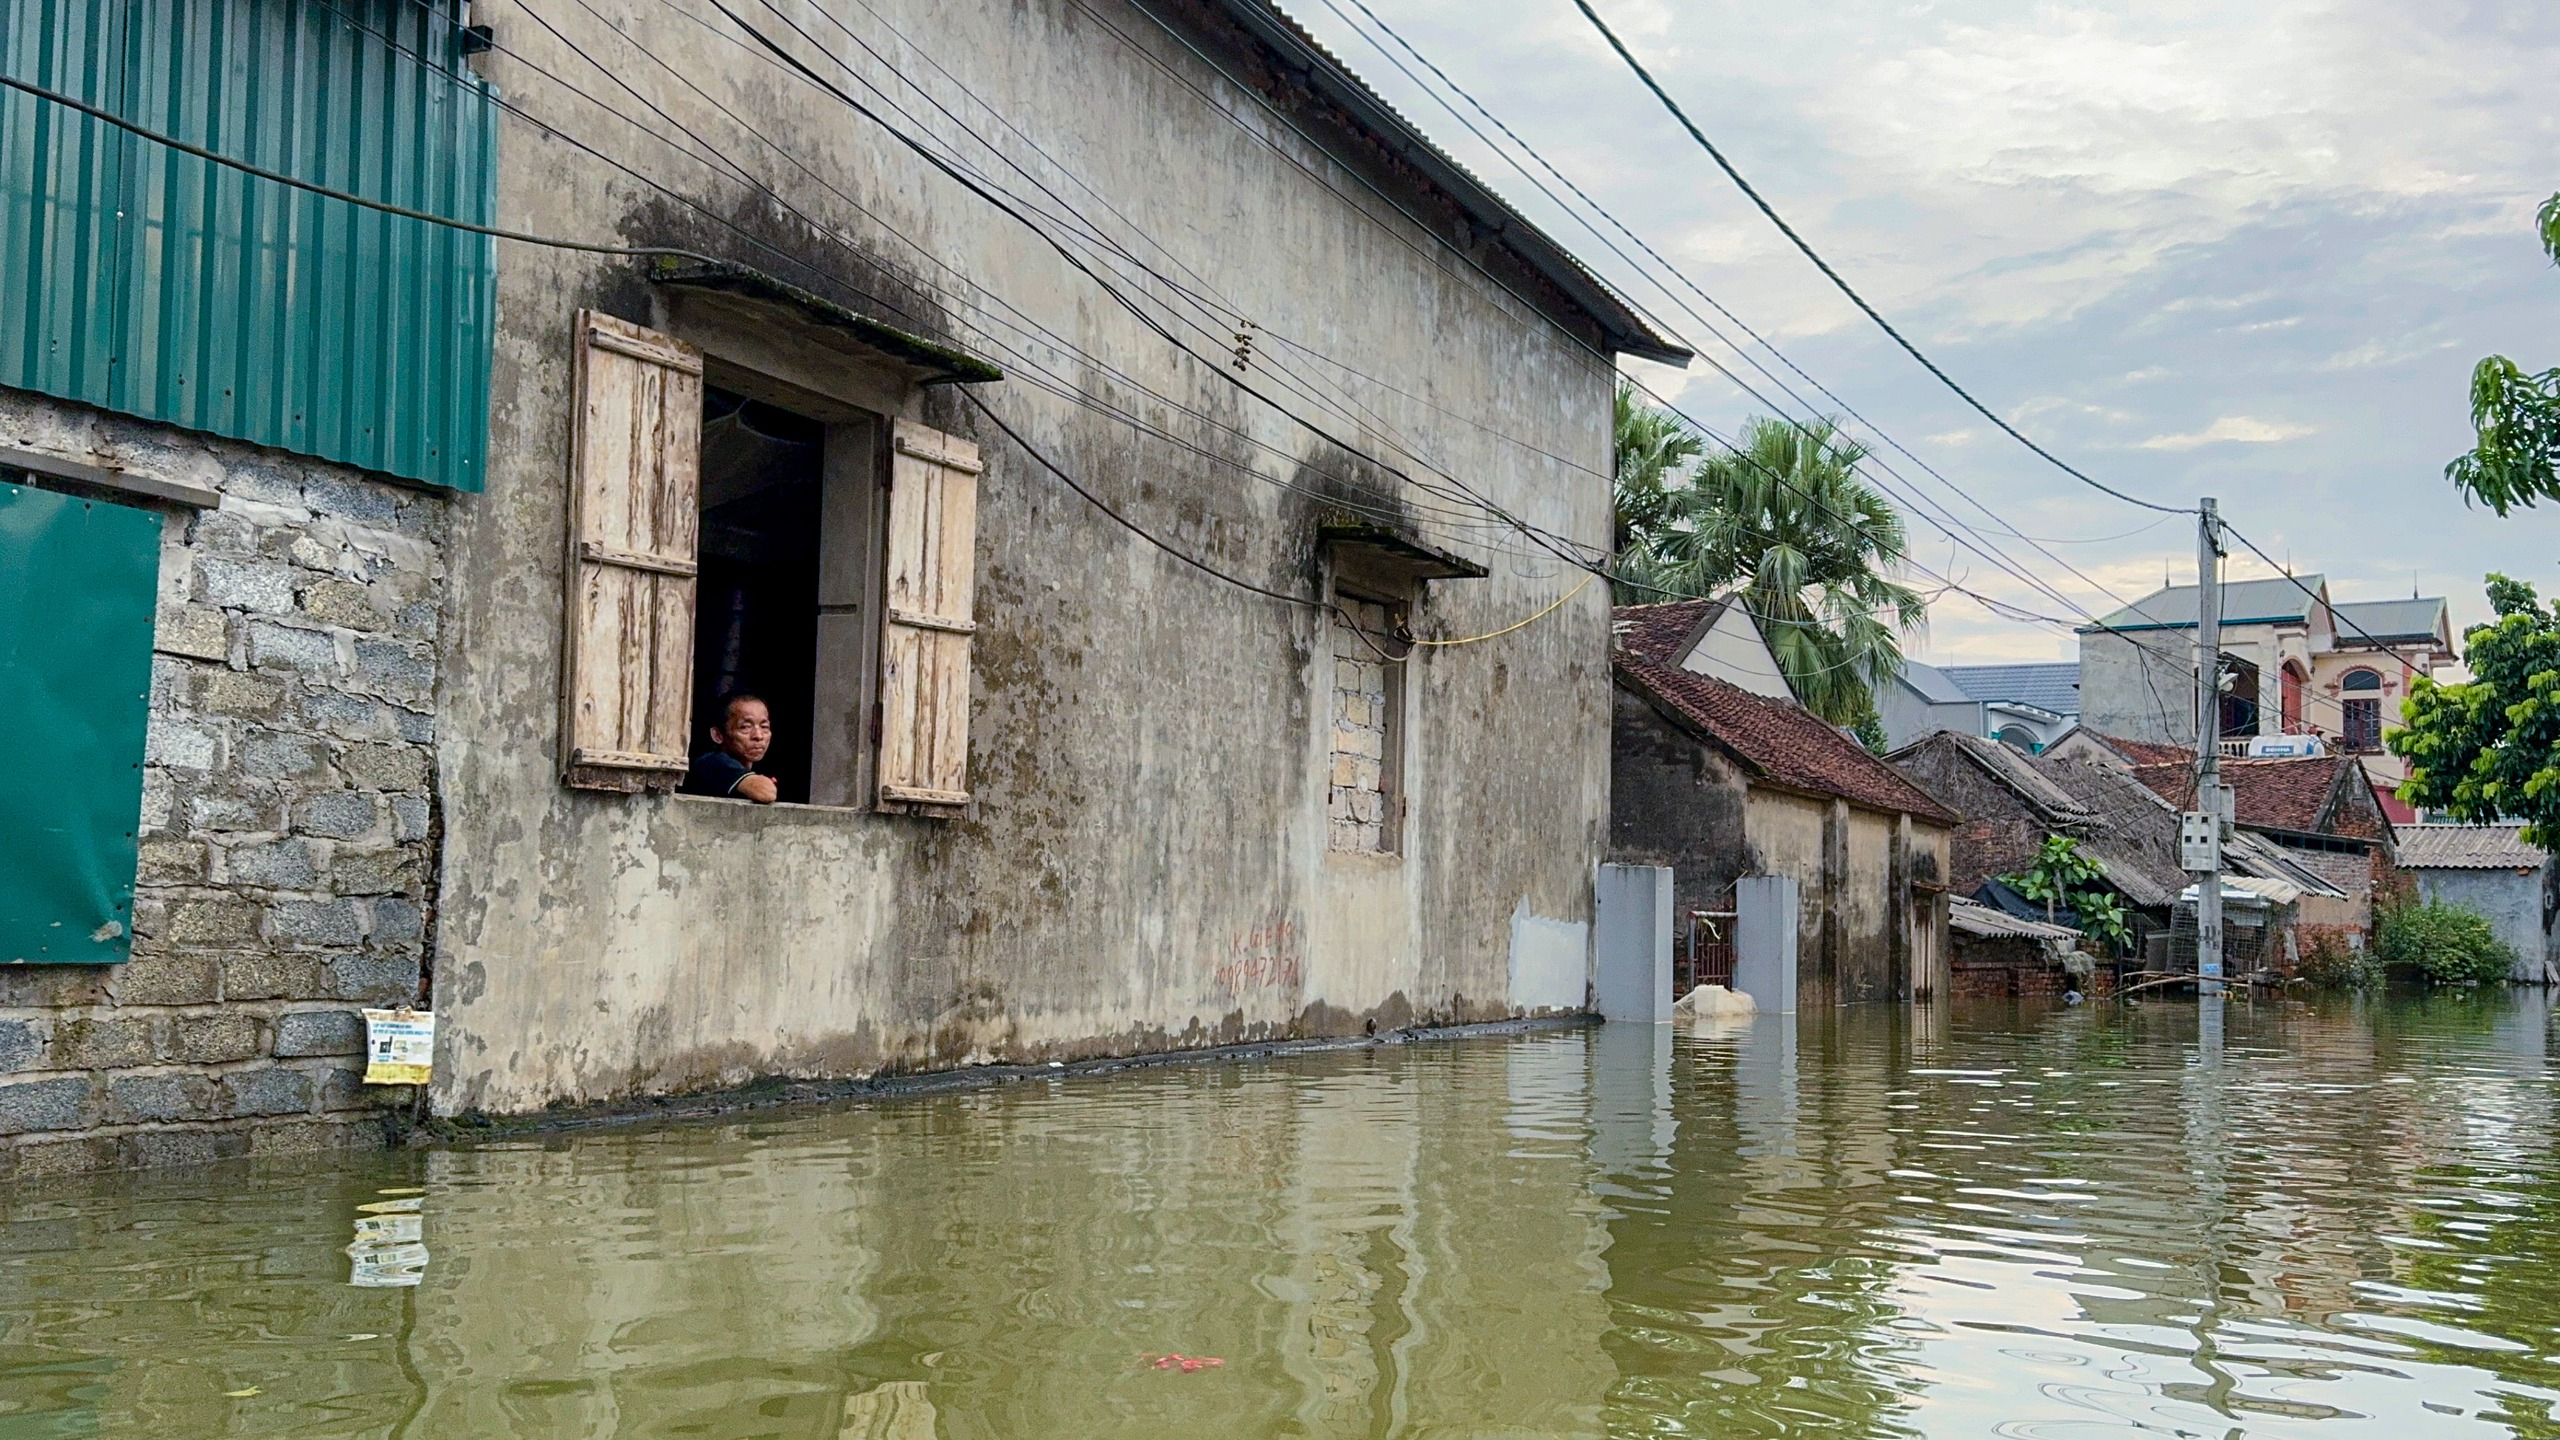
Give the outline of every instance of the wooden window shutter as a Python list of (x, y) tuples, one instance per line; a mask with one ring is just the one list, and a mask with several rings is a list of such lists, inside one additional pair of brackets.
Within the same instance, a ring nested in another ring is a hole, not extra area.
[(688, 765), (697, 553), (702, 357), (697, 347), (598, 312), (581, 310), (577, 317), (567, 576), (566, 659), (564, 689), (565, 782), (574, 787), (626, 791), (674, 788)]
[(983, 469), (976, 443), (899, 419), (892, 437), (878, 772), (878, 798), (883, 807), (930, 810), (966, 805), (972, 651), (977, 481)]

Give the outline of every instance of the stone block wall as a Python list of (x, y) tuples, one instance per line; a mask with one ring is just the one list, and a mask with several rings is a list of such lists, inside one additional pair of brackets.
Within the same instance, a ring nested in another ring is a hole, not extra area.
[(165, 516), (130, 963), (121, 966), (0, 966), (0, 1179), (377, 1141), (385, 1109), (409, 1104), (407, 1088), (360, 1085), (361, 1007), (422, 1000), (434, 837), (435, 648), (444, 610), (445, 497), (339, 467), (0, 390), (0, 444), (219, 491), (219, 508), (203, 509), (96, 492)]
[(1377, 641), (1364, 637), (1392, 634), (1393, 615), (1385, 605), (1342, 597), (1329, 621), (1334, 673), (1332, 709), (1334, 723), (1328, 794), (1329, 845), (1332, 850), (1377, 853), (1393, 850), (1396, 828), (1390, 809), (1396, 802), (1387, 767), (1387, 748), (1393, 740), (1389, 667)]

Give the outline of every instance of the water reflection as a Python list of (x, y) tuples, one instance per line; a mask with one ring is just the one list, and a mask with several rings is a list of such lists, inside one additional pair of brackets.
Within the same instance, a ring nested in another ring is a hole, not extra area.
[(1878, 1010), (1312, 1056), (1263, 1066), (1078, 1080), (845, 1111), (291, 1168), (172, 1173), (17, 1194), (0, 1207), (0, 1440), (89, 1435), (756, 1437), (1890, 1435), (2025, 1437), (2560, 1434), (2560, 1164), (2554, 1164), (2549, 1000), (2531, 995), (2222, 1009), (2217, 1033), (2191, 1006), (1959, 1009), (1917, 1021)]

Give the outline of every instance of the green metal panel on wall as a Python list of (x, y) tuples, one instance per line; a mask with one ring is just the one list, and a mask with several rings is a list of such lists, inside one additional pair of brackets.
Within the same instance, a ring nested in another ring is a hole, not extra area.
[(129, 959), (161, 531), (161, 519), (149, 511), (54, 493), (0, 480), (0, 696), (6, 697), (15, 741), (13, 761), (0, 768), (0, 963), (120, 963)]
[[(494, 241), (302, 192), (197, 159), (19, 91), (0, 91), (0, 383), (460, 490), (480, 490), (485, 473), (494, 297)], [(489, 224), (495, 208), (496, 107), (490, 89), (459, 62), (457, 0), (0, 0), (0, 72), (94, 103), (142, 127), (317, 184), (472, 223)]]

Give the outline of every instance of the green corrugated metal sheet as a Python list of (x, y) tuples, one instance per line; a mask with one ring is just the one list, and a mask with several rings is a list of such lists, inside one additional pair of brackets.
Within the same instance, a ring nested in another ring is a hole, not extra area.
[(0, 963), (121, 963), (129, 958), (161, 528), (160, 517), (143, 510), (0, 482), (0, 696), (6, 696), (16, 755), (0, 772)]
[[(488, 239), (299, 192), (169, 150), (102, 122), (14, 91), (0, 92), (0, 383), (440, 485), (477, 491), (485, 473), (495, 245)], [(459, 62), (453, 0), (0, 0), (0, 70), (229, 156), (350, 193), (485, 225), (495, 210), (494, 98)]]

